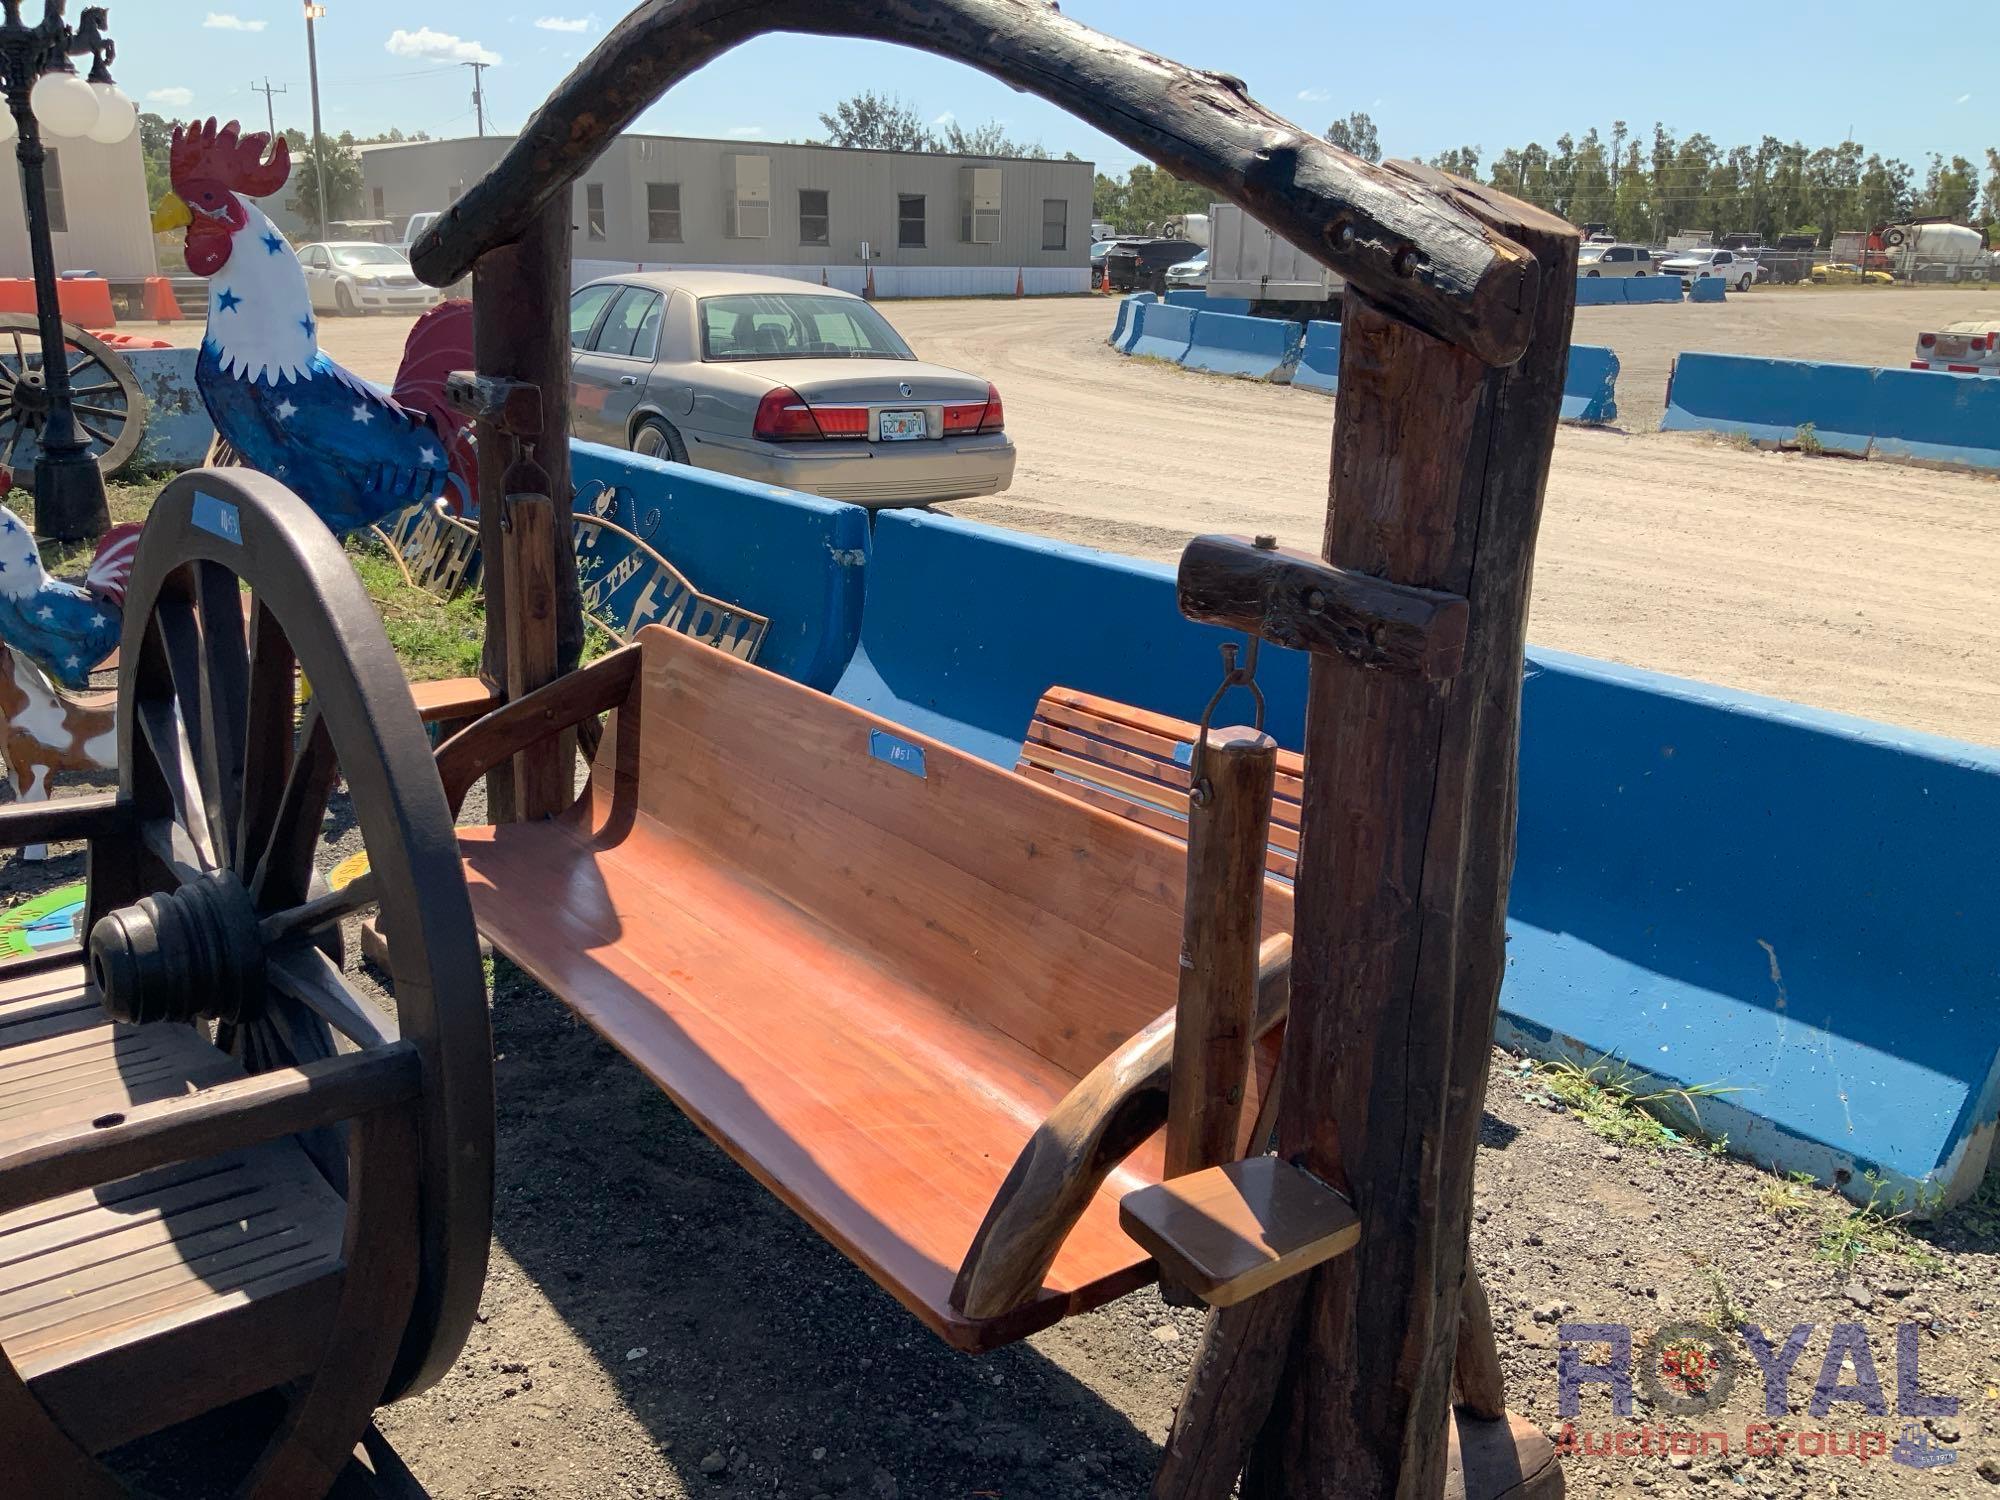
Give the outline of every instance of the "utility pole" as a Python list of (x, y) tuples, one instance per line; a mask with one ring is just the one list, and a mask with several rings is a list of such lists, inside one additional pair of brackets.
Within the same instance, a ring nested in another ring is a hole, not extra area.
[(275, 141), (278, 135), (275, 119), (273, 100), (272, 96), (276, 93), (289, 91), (286, 86), (272, 86), (267, 75), (263, 84), (251, 83), (252, 91), (264, 93), (267, 103), (267, 123), (269, 132)]
[(317, 72), (315, 22), (326, 14), (326, 6), (313, 0), (304, 0), (303, 7), (307, 30), (315, 176), (318, 207), (318, 234), (323, 239), (328, 233), (326, 173)]
[(468, 61), (463, 64), (474, 71), (473, 99), (477, 118), (477, 132), (482, 139), (486, 133), (483, 101), (482, 80), (483, 70), (491, 64), (479, 61)]

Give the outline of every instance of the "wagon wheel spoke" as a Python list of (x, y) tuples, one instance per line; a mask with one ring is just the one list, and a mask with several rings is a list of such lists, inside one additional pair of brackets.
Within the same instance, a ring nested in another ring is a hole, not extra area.
[(114, 435), (108, 434), (98, 427), (77, 417), (77, 423), (89, 436), (93, 440), (103, 445), (108, 449), (115, 443), (116, 439)]
[(248, 699), (250, 678), (241, 587), (235, 574), (217, 562), (195, 564), (196, 607), (201, 639), (198, 691), (203, 728), (203, 784), (209, 800), (217, 854), (228, 863), (238, 842), (246, 761)]
[(250, 885), (253, 900), (261, 912), (293, 906), (305, 902), (328, 799), (339, 771), (330, 734), (317, 701), (307, 708), (305, 729), (277, 803), (271, 834), (259, 858)]
[(10, 330), (17, 360), (20, 368), (25, 369), (27, 365), (27, 354), (20, 329)]
[[(204, 821), (211, 864), (221, 865), (233, 843), (227, 811), (239, 795), (233, 781), (240, 772), (242, 682), (248, 671), (242, 664), (241, 625), (234, 627), (233, 638), (205, 642), (195, 598), (163, 594), (157, 601), (150, 626), (158, 632), (183, 733), (189, 748), (194, 787), (199, 791), (199, 807), (183, 806), (191, 824), (198, 814)], [(218, 660), (219, 686), (235, 681), (237, 710), (233, 726), (205, 702), (212, 653)], [(219, 726), (236, 748), (217, 746), (214, 736)], [(232, 643), (238, 665), (233, 674), (227, 664)], [(231, 774), (225, 777), (225, 754), (236, 757)]]
[(72, 409), (79, 412), (86, 412), (99, 417), (120, 419), (130, 415), (124, 409), (109, 407), (79, 401), (72, 403)]
[(237, 841), (233, 850), (232, 864), (247, 880), (255, 877), (254, 863), (269, 845), (280, 815), (280, 804), (293, 763), (297, 681), (293, 648), (274, 614), (253, 598), (249, 638), (243, 786)]
[[(218, 863), (211, 845), (196, 745), (199, 729), (199, 716), (186, 713), (177, 690), (169, 643), (162, 622), (174, 605), (186, 605), (184, 600), (163, 596), (143, 635), (132, 694), (133, 715), (140, 733), (134, 742), (133, 795), (145, 820), (171, 820), (182, 828), (197, 869), (214, 869)], [(186, 629), (193, 630), (190, 614)]]
[(322, 951), (308, 946), (294, 946), (271, 954), (268, 971), (274, 987), (360, 1047), (377, 1047), (397, 1039), (399, 1032), (396, 1022), (365, 996), (355, 990)]
[(380, 896), (376, 875), (371, 871), (362, 874), (343, 887), (325, 892), (296, 906), (272, 913), (260, 921), (260, 934), (267, 945), (274, 945), (290, 937), (316, 933), (366, 908), (379, 904)]
[(122, 388), (114, 381), (85, 386), (72, 386), (72, 396), (84, 396), (118, 394), (122, 394)]

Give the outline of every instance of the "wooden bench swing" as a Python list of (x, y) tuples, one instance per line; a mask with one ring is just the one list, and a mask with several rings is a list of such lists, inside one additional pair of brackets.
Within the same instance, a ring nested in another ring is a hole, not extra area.
[[(1191, 71), (1090, 31), (1039, 0), (653, 1), (633, 12), (545, 104), (507, 155), (414, 248), (418, 273), (438, 285), (473, 274), (480, 378), (460, 391), (480, 420), (483, 493), (517, 496), (485, 510), (490, 676), (514, 700), (441, 747), (437, 762), (452, 805), (484, 774), (495, 825), (460, 836), (481, 930), (644, 1069), (732, 1154), (940, 1335), (964, 1349), (990, 1348), (1164, 1274), (1216, 1305), (1154, 1494), (1171, 1496), (1438, 1495), (1559, 1492), (1548, 1443), (1517, 1422), (1452, 1420), (1453, 1389), (1479, 1418), (1503, 1415), (1490, 1324), (1466, 1257), (1472, 1169), (1502, 964), (1527, 587), (1572, 318), (1576, 233), (1540, 211), (1421, 167), (1359, 163), (1261, 109), (1234, 79)], [(672, 84), (730, 47), (774, 29), (891, 40), (957, 58), (1058, 104), (1319, 253), (1349, 284), (1325, 556), (1208, 538), (1183, 559), (1183, 610), (1314, 655), (1305, 762), (1287, 766), (1272, 828), (1276, 747), (1251, 728), (1197, 736), (1192, 765), (1143, 777), (1180, 797), (1118, 796), (1118, 735), (1091, 735), (1085, 777), (1063, 774), (1063, 732), (1045, 714), (1017, 776), (789, 682), (657, 632), (579, 672), (562, 540), (541, 494), (567, 495), (569, 190), (599, 152)], [(612, 716), (581, 798), (572, 793), (571, 744)]]
[[(1504, 1415), (1489, 1327), (1466, 1257), (1473, 1160), (1501, 970), (1527, 587), (1568, 342), (1577, 236), (1538, 211), (1418, 167), (1360, 163), (1256, 106), (1235, 79), (1193, 72), (1090, 31), (1036, 0), (649, 0), (615, 29), (415, 251), (419, 274), (440, 285), (474, 274), (479, 371), (453, 383), (479, 424), (489, 628), (486, 676), (509, 700), (427, 757), (413, 701), (340, 550), (282, 485), (243, 470), (183, 475), (160, 497), (135, 570), (122, 661), (119, 793), (0, 813), (0, 840), (90, 839), (90, 965), (61, 954), (0, 974), (0, 1464), (44, 1494), (128, 1494), (93, 1454), (258, 1390), (286, 1391), (242, 1494), (325, 1494), (379, 1402), (421, 1388), (451, 1364), (477, 1302), (491, 1217), (492, 1072), (472, 921), (659, 1082), (724, 1147), (948, 1342), (990, 1349), (1164, 1275), (1214, 1306), (1153, 1494), (1169, 1498), (1559, 1494), (1548, 1442)], [(1197, 734), (1185, 783), (1187, 846), (1097, 800), (995, 767), (662, 630), (576, 671), (582, 624), (554, 496), (568, 495), (568, 184), (669, 85), (728, 48), (771, 29), (892, 39), (958, 58), (1054, 101), (1315, 250), (1349, 281), (1325, 558), (1206, 539), (1182, 563), (1184, 612), (1314, 653), (1305, 761), (1279, 840), (1297, 885), (1267, 878), (1277, 748), (1253, 726)], [(377, 904), (398, 997), (393, 1021), (348, 987), (326, 951), (338, 919)], [(335, 766), (348, 783), (372, 870), (336, 894), (311, 873)], [(493, 826), (452, 832), (452, 813), (483, 774)], [(579, 797), (574, 755), (609, 714)], [(291, 718), (294, 667), (315, 685), (303, 723)]]

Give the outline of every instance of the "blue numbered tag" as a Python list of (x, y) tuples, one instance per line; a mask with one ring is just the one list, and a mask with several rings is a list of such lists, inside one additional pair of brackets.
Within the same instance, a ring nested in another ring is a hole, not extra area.
[(925, 754), (922, 747), (908, 740), (881, 730), (870, 730), (870, 755), (920, 778), (926, 778)]
[(194, 500), (192, 519), (196, 526), (234, 545), (242, 545), (241, 523), (238, 508), (234, 505), (198, 491)]

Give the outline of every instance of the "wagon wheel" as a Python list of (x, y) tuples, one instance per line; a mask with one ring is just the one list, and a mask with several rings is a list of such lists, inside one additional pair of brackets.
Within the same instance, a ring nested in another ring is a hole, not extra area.
[[(134, 882), (111, 899), (148, 901), (111, 913), (92, 928), (92, 966), (114, 1015), (133, 1020), (206, 1020), (251, 1072), (285, 1067), (402, 1038), (422, 1057), (417, 1293), (384, 1400), (427, 1387), (455, 1360), (478, 1305), (490, 1238), (494, 1131), (491, 1045), (481, 961), (449, 812), (405, 681), (374, 608), (337, 542), (308, 507), (277, 480), (247, 469), (199, 470), (173, 480), (153, 506), (126, 593), (118, 724), (121, 793), (137, 811), (141, 850)], [(320, 945), (342, 918), (378, 905), (395, 977), (395, 1020), (349, 983)], [(314, 868), (330, 793), (345, 778), (371, 872), (335, 893)], [(147, 965), (147, 942), (164, 951), (168, 920), (180, 920), (201, 963)], [(344, 1189), (344, 1158), (312, 1152), (336, 1187)], [(312, 684), (301, 713), (294, 685), (300, 673)]]
[[(147, 407), (131, 365), (107, 344), (72, 324), (63, 323), (74, 419), (102, 473), (113, 474), (131, 458), (144, 434)], [(17, 484), (32, 490), (34, 460), (40, 449), (49, 409), (38, 323), (32, 315), (0, 312), (0, 461), (12, 466)]]

